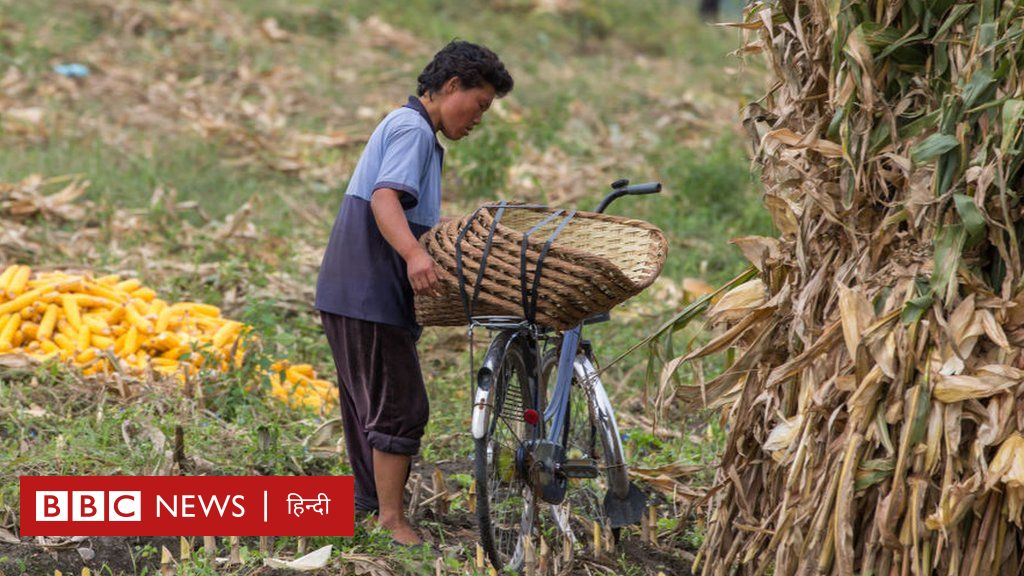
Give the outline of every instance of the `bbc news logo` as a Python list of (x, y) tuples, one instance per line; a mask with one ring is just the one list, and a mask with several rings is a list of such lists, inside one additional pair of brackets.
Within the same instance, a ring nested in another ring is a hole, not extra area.
[(35, 496), (36, 503), (34, 519), (38, 522), (65, 522), (69, 520), (76, 522), (137, 522), (141, 521), (141, 491), (36, 491)]
[(28, 536), (94, 535), (99, 536), (158, 536), (188, 534), (226, 534), (244, 536), (351, 536), (354, 530), (353, 478), (349, 476), (327, 477), (21, 477), (21, 532)]

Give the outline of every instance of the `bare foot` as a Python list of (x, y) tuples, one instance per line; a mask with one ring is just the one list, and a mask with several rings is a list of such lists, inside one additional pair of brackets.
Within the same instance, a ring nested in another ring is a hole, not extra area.
[(399, 543), (404, 545), (413, 546), (421, 544), (423, 541), (416, 529), (413, 526), (404, 516), (396, 519), (378, 519), (378, 525), (385, 530), (389, 532), (393, 539)]

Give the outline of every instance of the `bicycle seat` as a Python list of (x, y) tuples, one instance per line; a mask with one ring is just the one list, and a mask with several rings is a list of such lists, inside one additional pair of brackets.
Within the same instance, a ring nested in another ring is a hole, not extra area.
[(583, 322), (584, 325), (590, 325), (610, 321), (611, 317), (609, 312), (603, 312), (605, 313), (598, 314), (585, 319)]

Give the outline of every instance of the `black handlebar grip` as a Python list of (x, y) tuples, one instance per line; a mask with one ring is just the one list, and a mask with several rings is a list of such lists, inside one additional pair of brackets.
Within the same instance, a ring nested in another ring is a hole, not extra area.
[(595, 211), (602, 214), (608, 206), (617, 199), (626, 195), (640, 195), (651, 194), (660, 192), (662, 187), (660, 183), (656, 182), (652, 182), (628, 186), (628, 180), (618, 180), (612, 185), (613, 191), (606, 196), (598, 206)]
[(662, 190), (662, 186), (660, 182), (650, 182), (646, 183), (629, 186), (625, 189), (625, 193), (633, 195), (640, 195), (658, 193)]

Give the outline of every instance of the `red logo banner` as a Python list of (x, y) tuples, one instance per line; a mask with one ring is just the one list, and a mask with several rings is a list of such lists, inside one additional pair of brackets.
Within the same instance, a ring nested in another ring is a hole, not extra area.
[(275, 536), (352, 536), (354, 531), (354, 485), (352, 476), (193, 477), (143, 476), (21, 476), (20, 481), (20, 534), (27, 536), (166, 536), (189, 535)]

